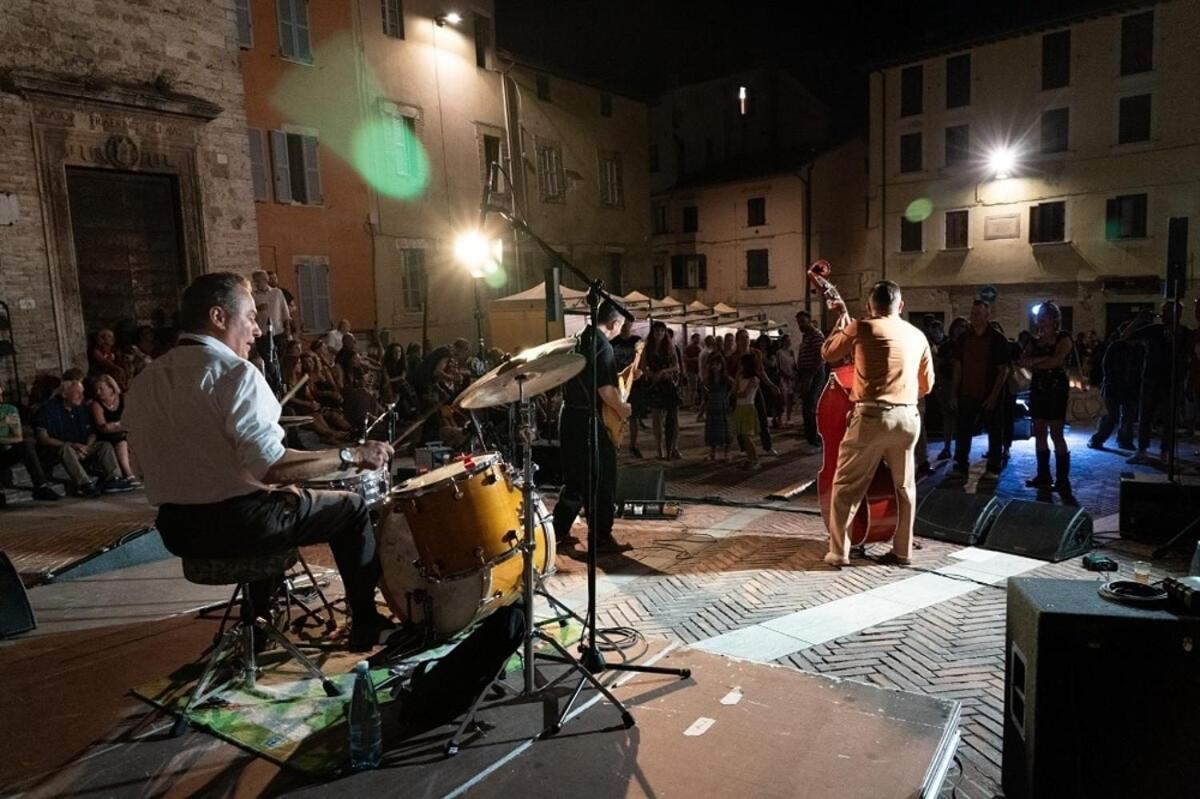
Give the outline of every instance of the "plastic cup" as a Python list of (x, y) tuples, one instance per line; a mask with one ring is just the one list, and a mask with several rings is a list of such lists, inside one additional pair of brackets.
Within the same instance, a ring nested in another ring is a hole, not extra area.
[(1151, 565), (1147, 562), (1139, 561), (1134, 564), (1133, 578), (1136, 582), (1148, 585), (1151, 583)]

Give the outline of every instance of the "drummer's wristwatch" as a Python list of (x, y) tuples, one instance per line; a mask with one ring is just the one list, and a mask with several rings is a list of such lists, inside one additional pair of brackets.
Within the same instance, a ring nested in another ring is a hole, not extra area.
[(355, 449), (348, 447), (344, 447), (339, 450), (340, 464), (340, 470), (348, 470), (356, 464)]

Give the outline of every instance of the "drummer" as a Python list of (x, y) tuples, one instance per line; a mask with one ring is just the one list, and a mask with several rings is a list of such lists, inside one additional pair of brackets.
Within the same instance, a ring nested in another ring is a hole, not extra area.
[[(156, 525), (168, 550), (181, 557), (234, 557), (273, 553), (318, 542), (328, 542), (344, 584), (352, 618), (349, 645), (353, 651), (369, 651), (392, 624), (375, 609), (375, 588), (380, 574), (373, 532), (365, 500), (358, 494), (277, 486), (313, 479), (337, 469), (379, 469), (388, 462), (393, 449), (385, 443), (371, 441), (357, 447), (312, 451), (285, 449), (279, 420), (280, 406), (263, 376), (246, 360), (260, 331), (248, 280), (234, 273), (208, 273), (197, 278), (182, 294), (179, 346), (147, 366), (130, 385), (124, 420), (132, 449), (144, 472), (147, 499), (159, 508)], [(270, 586), (252, 586), (257, 607), (266, 605)]]
[[(597, 412), (606, 403), (624, 420), (631, 415), (631, 406), (620, 398), (615, 357), (610, 340), (619, 334), (626, 312), (610, 300), (605, 300), (598, 308), (597, 321), (601, 336), (596, 339), (592, 326), (586, 327), (580, 336), (577, 351), (588, 359), (584, 369), (564, 385), (564, 402), (560, 425), (560, 446), (564, 484), (554, 511), (554, 525), (557, 542), (564, 547), (573, 541), (570, 531), (581, 509), (586, 508), (589, 518), (594, 520), (598, 550), (614, 552), (631, 548), (618, 544), (612, 535), (616, 480), (616, 449), (599, 419), (592, 419), (590, 399), (593, 371), (595, 375)], [(590, 458), (593, 451), (588, 445), (592, 430), (599, 430), (597, 445), (599, 469), (595, 480), (597, 509), (588, 508), (588, 479)]]

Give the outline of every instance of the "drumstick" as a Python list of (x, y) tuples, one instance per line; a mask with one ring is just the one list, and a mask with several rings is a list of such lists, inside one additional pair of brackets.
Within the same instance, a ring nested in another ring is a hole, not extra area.
[(293, 398), (300, 388), (309, 380), (309, 374), (304, 374), (300, 379), (279, 401), (280, 406), (284, 405)]

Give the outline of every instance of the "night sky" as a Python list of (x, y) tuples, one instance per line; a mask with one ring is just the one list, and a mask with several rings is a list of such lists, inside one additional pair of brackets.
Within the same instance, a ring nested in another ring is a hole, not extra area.
[(496, 0), (498, 46), (648, 100), (672, 85), (716, 76), (743, 67), (772, 62), (786, 68), (828, 102), (834, 112), (835, 136), (852, 135), (864, 126), (867, 64), (900, 54), (918, 52), (974, 37), (1013, 30), (1084, 11), (1138, 5), (1097, 0), (1013, 0), (985, 3), (938, 0), (838, 0), (828, 3), (703, 0)]

